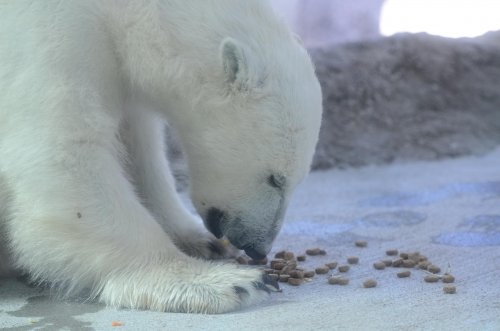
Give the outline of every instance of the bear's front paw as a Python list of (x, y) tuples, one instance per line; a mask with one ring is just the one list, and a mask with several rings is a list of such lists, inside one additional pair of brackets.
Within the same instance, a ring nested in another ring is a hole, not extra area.
[(220, 264), (199, 260), (194, 260), (186, 264), (182, 261), (172, 261), (167, 268), (153, 269), (144, 268), (134, 270), (133, 274), (116, 274), (107, 281), (101, 294), (101, 300), (112, 306), (145, 309), (150, 309), (158, 311), (217, 314), (232, 311), (262, 301), (271, 291), (279, 291), (278, 283), (260, 270), (256, 268), (237, 266), (233, 264)]
[(239, 255), (239, 250), (229, 243), (229, 241), (225, 239), (218, 239), (208, 232), (197, 231), (193, 231), (193, 234), (188, 235), (176, 238), (173, 240), (178, 248), (189, 256), (207, 259), (226, 259), (235, 257)]

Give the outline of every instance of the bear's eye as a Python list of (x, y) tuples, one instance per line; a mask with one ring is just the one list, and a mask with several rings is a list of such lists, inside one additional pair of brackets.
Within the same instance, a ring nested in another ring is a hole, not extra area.
[(269, 185), (280, 190), (282, 190), (285, 185), (286, 180), (284, 176), (274, 174), (269, 176), (267, 181)]

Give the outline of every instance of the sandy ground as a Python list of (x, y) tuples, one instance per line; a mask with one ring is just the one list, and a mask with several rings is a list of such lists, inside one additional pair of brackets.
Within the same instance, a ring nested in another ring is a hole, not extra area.
[[(0, 330), (110, 330), (112, 321), (124, 323), (117, 330), (352, 330), (500, 330), (500, 182), (500, 148), (487, 155), (480, 157), (467, 157), (451, 160), (363, 167), (359, 169), (313, 172), (299, 189), (289, 210), (286, 223), (275, 244), (274, 252), (285, 248), (301, 254), (306, 248), (318, 246), (328, 250), (325, 257), (309, 257), (303, 266), (309, 269), (330, 261), (345, 262), (346, 256), (355, 255), (361, 259), (346, 275), (351, 281), (348, 286), (334, 286), (326, 284), (328, 275), (318, 275), (301, 287), (282, 286), (284, 292), (272, 294), (264, 303), (225, 315), (193, 315), (110, 309), (98, 304), (77, 299), (64, 302), (51, 299), (47, 291), (28, 287), (17, 280), (0, 280)], [(380, 271), (373, 269), (372, 263), (385, 257), (385, 250), (392, 248), (408, 251), (419, 251), (445, 270), (449, 267), (456, 280), (457, 294), (443, 294), (443, 283), (428, 284), (423, 281), (424, 271), (414, 269), (410, 278), (400, 279), (395, 276), (399, 269), (390, 268)], [(360, 284), (367, 278), (377, 279), (378, 287), (365, 290)], [(357, 239), (368, 240), (368, 248), (358, 248), (352, 244)]]

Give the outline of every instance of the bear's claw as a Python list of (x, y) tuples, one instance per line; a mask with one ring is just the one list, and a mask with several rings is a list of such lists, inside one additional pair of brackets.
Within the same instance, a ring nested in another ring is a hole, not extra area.
[(279, 291), (280, 289), (277, 281), (273, 279), (269, 276), (267, 274), (263, 274), (262, 277), (262, 281), (258, 282), (253, 282), (253, 286), (258, 290), (262, 290), (268, 293), (275, 292)]

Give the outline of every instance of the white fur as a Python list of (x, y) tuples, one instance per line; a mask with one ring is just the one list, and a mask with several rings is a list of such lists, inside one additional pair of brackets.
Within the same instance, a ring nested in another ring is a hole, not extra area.
[[(116, 306), (183, 312), (221, 313), (261, 300), (266, 293), (258, 285), (262, 276), (259, 270), (208, 261), (186, 255), (210, 257), (210, 244), (215, 238), (198, 226), (195, 218), (184, 208), (175, 192), (174, 181), (164, 157), (163, 120), (178, 130), (187, 157), (192, 181), (191, 196), (198, 212), (205, 219), (208, 207), (218, 206), (226, 212), (225, 234), (231, 239), (243, 236), (246, 243), (266, 254), (281, 224), (286, 206), (294, 187), (307, 173), (317, 139), (321, 114), (321, 93), (309, 57), (282, 23), (277, 20), (265, 1), (248, 0), (40, 1), (0, 1), (0, 224), (16, 268), (27, 271), (35, 280), (48, 281), (69, 293), (88, 286), (105, 303)], [(278, 174), (287, 181), (279, 191), (268, 183), (269, 174)]]

